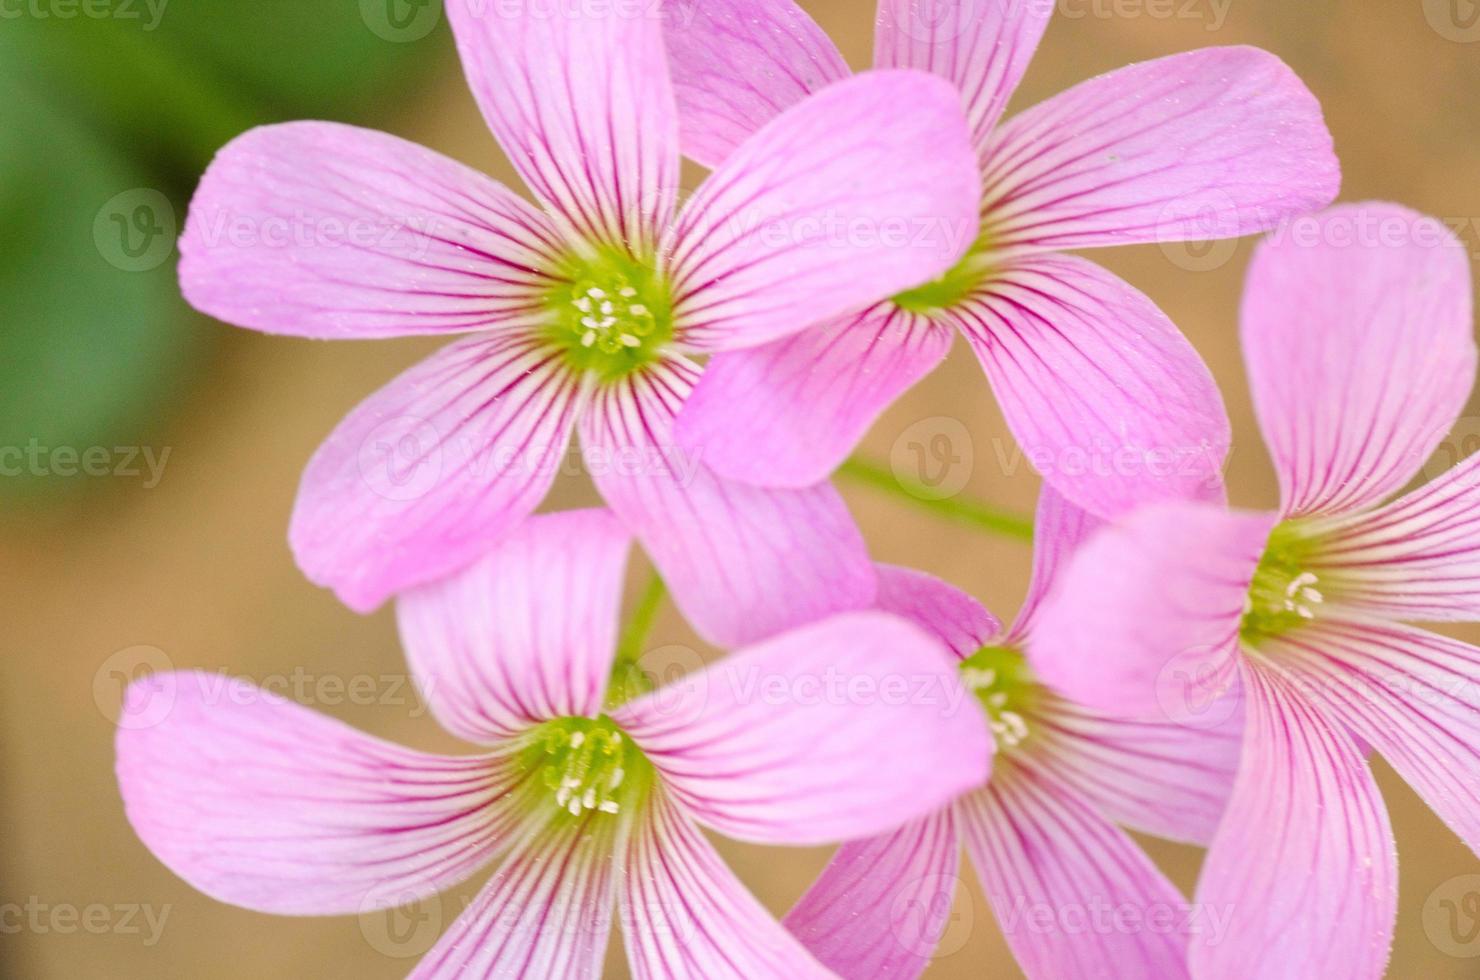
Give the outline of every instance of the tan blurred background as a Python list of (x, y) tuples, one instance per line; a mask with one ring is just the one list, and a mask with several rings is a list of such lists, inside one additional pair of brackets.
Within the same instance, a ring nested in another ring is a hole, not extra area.
[[(224, 670), (254, 679), (303, 676), (320, 707), (370, 732), (424, 749), (457, 749), (396, 679), (404, 669), (390, 613), (360, 618), (299, 576), (284, 540), (299, 471), (318, 442), (355, 402), (436, 345), (428, 342), (320, 343), (255, 335), (180, 310), (185, 335), (202, 350), (168, 398), (136, 430), (156, 454), (170, 450), (161, 478), (98, 478), (82, 488), (11, 495), (0, 518), (0, 615), (5, 683), (0, 689), (0, 904), (41, 907), (41, 926), (0, 931), (0, 975), (8, 977), (398, 977), (409, 971), (417, 943), (387, 945), (384, 924), (351, 918), (285, 919), (230, 908), (195, 893), (147, 854), (125, 823), (113, 776), (112, 722), (121, 677), (140, 661)], [(1014, 105), (1024, 108), (1089, 76), (1133, 62), (1209, 45), (1253, 44), (1272, 50), (1296, 68), (1322, 101), (1346, 169), (1344, 200), (1386, 198), (1465, 223), (1466, 246), (1480, 252), (1480, 27), (1466, 28), (1480, 9), (1466, 0), (1064, 0)], [(1187, 272), (1153, 246), (1096, 256), (1158, 300), (1210, 361), (1228, 400), (1236, 436), (1229, 481), (1234, 503), (1261, 507), (1275, 502), (1274, 482), (1251, 415), (1237, 341), (1237, 308), (1249, 242), (1228, 263), (1211, 272)], [(1037, 482), (1014, 453), (984, 381), (963, 343), (944, 367), (891, 410), (868, 439), (864, 452), (885, 463), (911, 425), (942, 432), (964, 423), (966, 494), (1027, 513)], [(1401, 846), (1401, 904), (1392, 978), (1480, 977), (1480, 943), (1465, 944), (1424, 903), (1457, 876), (1480, 873), (1480, 862), (1379, 763)], [(878, 557), (931, 570), (970, 590), (1006, 617), (1024, 595), (1029, 549), (975, 532), (873, 488), (843, 485)], [(513, 181), (465, 90), (444, 25), (408, 45), (425, 50), (425, 65), (375, 69), (400, 73), (355, 104), (355, 115)], [(931, 978), (1019, 977), (975, 882), (962, 892)], [(780, 852), (721, 842), (721, 849), (769, 908), (783, 913), (825, 862), (826, 851)], [(869, 61), (872, 10), (867, 0), (804, 0), (857, 67)], [(429, 941), (480, 882), (478, 878), (419, 918), (400, 924)], [(1151, 852), (1185, 888), (1195, 880), (1198, 851), (1150, 843)], [(666, 609), (652, 642), (693, 642), (683, 625)], [(560, 486), (548, 506), (590, 502), (589, 490), (574, 481)], [(357, 676), (374, 678), (370, 698), (334, 693)], [(287, 28), (266, 16), (241, 28), (271, 35)], [(613, 945), (610, 976), (627, 976), (618, 945)]]

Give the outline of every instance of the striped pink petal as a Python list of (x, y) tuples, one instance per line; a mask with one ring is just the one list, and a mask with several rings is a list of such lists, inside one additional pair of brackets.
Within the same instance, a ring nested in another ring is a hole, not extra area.
[(1375, 511), (1352, 514), (1317, 523), (1304, 555), (1304, 567), (1319, 577), (1329, 600), (1380, 617), (1426, 621), (1480, 620), (1480, 455), (1474, 455), (1423, 487)]
[(581, 440), (594, 481), (610, 507), (642, 543), (673, 592), (675, 602), (699, 633), (720, 646), (738, 646), (841, 610), (868, 607), (875, 596), (876, 580), (863, 538), (838, 493), (827, 483), (802, 490), (772, 490), (722, 480), (676, 443), (672, 422), (696, 380), (697, 370), (686, 362), (670, 361), (597, 391), (595, 402), (581, 424)]
[(290, 528), (290, 541), (300, 567), (313, 582), (332, 588), (349, 607), (367, 613), (397, 591), (437, 578), (472, 561), (538, 506), (559, 470), (584, 394), (559, 355), (529, 336), (475, 336), (453, 344), (401, 375), (354, 410), (318, 450), (304, 473)]
[(850, 76), (851, 71), (833, 43), (807, 13), (790, 0), (693, 0), (665, 4), (665, 38), (680, 117), (683, 153), (706, 167), (716, 167), (753, 133), (811, 93)]
[(1055, 4), (1040, 2), (922, 2), (918, 0), (879, 0), (877, 17), (875, 63), (878, 67), (912, 68), (929, 71), (951, 81), (963, 97), (974, 145), (985, 159), (990, 137), (1032, 59), (1053, 12)]
[(1470, 848), (1480, 853), (1480, 707), (1473, 687), (1480, 674), (1480, 650), (1471, 645), (1411, 627), (1326, 615), (1306, 628), (1266, 641), (1266, 651), (1301, 682), (1300, 688), (1317, 696), (1325, 710), (1383, 756)]
[(569, 978), (573, 980), (599, 980), (610, 935), (616, 887), (614, 868), (627, 822), (590, 810), (583, 818), (558, 817), (546, 823), (529, 827), (499, 869), (410, 975), (413, 980), (452, 980), (456, 978)]
[(1274, 228), (1283, 220), (1327, 206), (1338, 193), (1340, 171), (1318, 103), (1300, 80), (1276, 57), (1251, 47), (1207, 48), (1131, 66), (1081, 84), (1012, 119), (996, 132), (987, 151), (983, 230), (993, 244), (1063, 249), (1148, 242), (1237, 237)]
[(1181, 686), (1194, 681), (1223, 684), (1233, 661), (1246, 598), (1274, 520), (1272, 515), (1233, 513), (1208, 505), (1177, 503), (1144, 508), (1120, 524), (1102, 529), (1080, 548), (1041, 607), (1029, 645), (1029, 657), (1038, 676), (1073, 700), (1118, 716), (1177, 721)]
[(1361, 204), (1334, 208), (1313, 222), (1262, 244), (1251, 266), (1242, 314), (1242, 335), (1251, 386), (1262, 429), (1280, 477), (1286, 516), (1356, 511), (1376, 504), (1408, 482), (1442, 439), (1467, 400), (1476, 370), (1469, 258), (1464, 248), (1440, 222), (1390, 204)]
[(405, 592), (396, 603), (402, 640), (419, 685), (438, 720), (452, 733), (473, 742), (497, 742), (552, 718), (596, 716), (601, 710), (617, 642), (617, 630), (630, 538), (613, 516), (599, 509), (533, 516), (496, 544), (484, 558), (445, 579)]
[(914, 821), (889, 834), (841, 846), (822, 874), (785, 917), (784, 923), (823, 964), (847, 980), (913, 980), (922, 974), (949, 922), (958, 879), (960, 838), (953, 809), (949, 807)]
[(983, 366), (1026, 459), (1065, 497), (1094, 514), (1110, 517), (1151, 501), (1216, 496), (1230, 439), (1229, 425), (1216, 384), (1201, 358), (1173, 324), (1147, 297), (1093, 263), (1072, 256), (1042, 255), (1013, 259), (971, 297), (944, 313), (962, 328)]
[(774, 119), (732, 153), (698, 189), (664, 239), (671, 254), (675, 325), (680, 343), (694, 349), (719, 350), (755, 346), (867, 306), (941, 275), (959, 260), (977, 235), (978, 170), (966, 135), (958, 94), (942, 81), (920, 72), (872, 72), (832, 85)]
[(1176, 720), (1140, 721), (1116, 718), (1056, 699), (1051, 710), (1038, 711), (1031, 722), (1036, 764), (1114, 823), (1167, 839), (1205, 846), (1212, 839), (1228, 801), (1238, 766), (1242, 717), (1237, 700), (1219, 708), (1224, 715), (1199, 726)]
[(1003, 765), (987, 786), (958, 803), (957, 811), (967, 848), (1000, 927), (1022, 971), (1032, 980), (1111, 976), (1174, 980), (1187, 977), (1187, 903), (1129, 836), (1103, 818), (1070, 788), (1028, 765)]
[(954, 661), (934, 638), (902, 619), (876, 611), (840, 615), (793, 631), (730, 656), (696, 676), (625, 705), (612, 716), (646, 753), (679, 803), (696, 818), (726, 835), (757, 842), (808, 845), (875, 835), (935, 809), (986, 778), (991, 743), (982, 713), (961, 685)]
[(679, 161), (677, 112), (664, 53), (659, 5), (589, 4), (578, 10), (536, 0), (448, 0), (447, 13), (469, 84), (493, 133), (531, 190), (577, 237), (638, 255), (651, 254), (676, 201)]
[(145, 845), (176, 874), (213, 898), (259, 911), (296, 915), (352, 914), (423, 898), (466, 878), (495, 857), (517, 831), (518, 812), (509, 802), (526, 776), (510, 752), (460, 758), (426, 755), (380, 741), (245, 682), (201, 671), (154, 675), (132, 685), (127, 692), (117, 740), (117, 772), (127, 816)]
[(1040, 606), (1053, 588), (1075, 552), (1093, 532), (1103, 526), (1103, 522), (1071, 503), (1050, 484), (1046, 483), (1041, 488), (1034, 521), (1034, 546), (1032, 571), (1026, 598), (1004, 642), (1008, 645), (1024, 645), (1031, 634)]
[(1002, 634), (1002, 624), (973, 597), (934, 576), (911, 569), (880, 564), (878, 568), (879, 586), (876, 608), (906, 618), (933, 635), (958, 658), (965, 659)]
[(671, 980), (675, 978), (702, 978), (706, 980), (782, 980), (825, 980), (832, 977), (760, 904), (726, 866), (699, 829), (661, 789), (655, 793), (626, 842), (622, 859), (624, 871), (618, 896), (625, 944), (634, 980)]
[(679, 442), (723, 476), (765, 486), (803, 487), (828, 479), (886, 407), (943, 361), (953, 339), (951, 330), (890, 303), (884, 303), (754, 349), (719, 354), (713, 357), (678, 422)]
[(273, 333), (332, 339), (381, 337), (519, 327), (543, 318), (542, 291), (549, 288), (560, 237), (547, 219), (498, 183), (439, 154), (386, 134), (333, 123), (301, 122), (252, 129), (221, 149), (194, 194), (181, 245), (180, 282), (185, 296), (195, 308), (233, 324)]
[(1396, 913), (1396, 857), (1389, 820), (1376, 784), (1358, 748), (1337, 721), (1302, 695), (1292, 682), (1258, 660), (1243, 666), (1248, 713), (1240, 772), (1227, 813), (1206, 859), (1197, 894), (1198, 905), (1232, 915), (1226, 936), (1196, 936), (1191, 947), (1191, 969), (1199, 980), (1284, 980), (1294, 977), (1341, 977), (1345, 980), (1379, 980), (1387, 963)]

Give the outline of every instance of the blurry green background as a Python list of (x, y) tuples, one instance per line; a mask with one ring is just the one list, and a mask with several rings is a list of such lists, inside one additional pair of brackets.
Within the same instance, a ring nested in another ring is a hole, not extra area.
[[(424, 341), (331, 344), (253, 335), (193, 314), (177, 296), (172, 245), (194, 182), (218, 146), (251, 125), (294, 118), (335, 119), (382, 127), (514, 181), (466, 92), (437, 0), (90, 0), (0, 0), (0, 446), (25, 450), (41, 472), (0, 477), (0, 910), (20, 907), (27, 921), (0, 913), (0, 977), (402, 976), (479, 880), (401, 923), (414, 941), (387, 942), (384, 921), (274, 918), (215, 904), (175, 879), (139, 845), (124, 820), (112, 774), (112, 716), (123, 680), (148, 667), (205, 667), (302, 684), (317, 706), (374, 733), (427, 749), (457, 749), (399, 683), (403, 667), (390, 614), (358, 618), (298, 575), (284, 537), (299, 470), (318, 442), (356, 401), (437, 344)], [(1344, 199), (1392, 198), (1457, 223), (1473, 255), (1480, 249), (1480, 8), (1468, 0), (1064, 0), (1015, 105), (1021, 108), (1101, 71), (1199, 46), (1248, 43), (1271, 49), (1295, 67), (1324, 103), (1347, 172)], [(908, 445), (942, 433), (951, 440), (949, 480), (966, 494), (1028, 512), (1037, 482), (1014, 450), (974, 362), (962, 345), (941, 370), (888, 413), (864, 446), (872, 457), (904, 466)], [(1236, 504), (1269, 506), (1276, 492), (1244, 387), (1235, 320), (1249, 242), (1215, 270), (1189, 273), (1154, 246), (1097, 255), (1163, 305), (1206, 356), (1224, 387), (1236, 433), (1228, 481)], [(1400, 840), (1403, 891), (1392, 978), (1480, 977), (1480, 943), (1464, 943), (1435, 911), (1437, 900), (1477, 889), (1480, 863), (1379, 763)], [(1027, 548), (973, 533), (873, 488), (844, 485), (878, 557), (943, 574), (1008, 616), (1026, 589)], [(986, 904), (969, 875), (930, 978), (1017, 976)], [(826, 851), (776, 852), (722, 842), (721, 849), (771, 909), (784, 912), (826, 860)], [(872, 13), (869, 0), (803, 0), (859, 67), (868, 64)], [(1184, 887), (1195, 880), (1197, 851), (1150, 843), (1152, 853)], [(669, 611), (652, 643), (698, 645)], [(549, 507), (591, 502), (590, 489), (575, 480), (558, 486)], [(1462, 453), (1480, 432), (1474, 410), (1455, 433)], [(375, 697), (346, 697), (344, 686), (374, 677)], [(610, 975), (626, 976), (614, 942)]]

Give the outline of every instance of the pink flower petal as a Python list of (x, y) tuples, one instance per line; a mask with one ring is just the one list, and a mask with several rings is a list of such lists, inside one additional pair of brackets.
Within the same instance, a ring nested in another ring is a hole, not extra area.
[(1096, 515), (1111, 517), (1157, 499), (1206, 498), (1221, 493), (1221, 469), (1230, 441), (1229, 425), (1216, 384), (1199, 355), (1165, 315), (1147, 297), (1093, 263), (1071, 256), (1043, 255), (1014, 259), (967, 301), (945, 312), (965, 333), (989, 377), (1007, 420), (1030, 462), (1063, 496)]
[(1173, 980), (1186, 977), (1185, 900), (1129, 837), (1100, 816), (1070, 789), (1025, 764), (1002, 765), (988, 785), (956, 806), (968, 851), (1004, 935), (1024, 974), (1035, 980), (1113, 975)]
[(128, 688), (117, 738), (117, 774), (128, 818), (145, 845), (176, 874), (215, 899), (260, 911), (296, 915), (353, 914), (430, 895), (468, 877), (498, 854), (517, 830), (518, 812), (509, 802), (525, 777), (516, 757), (508, 752), (461, 758), (427, 755), (382, 742), (243, 681), (198, 671), (149, 676)]
[(694, 676), (621, 707), (613, 717), (654, 763), (678, 802), (701, 821), (732, 837), (760, 842), (808, 845), (875, 835), (939, 807), (986, 777), (991, 745), (983, 714), (961, 685), (954, 661), (935, 639), (901, 618), (877, 612), (843, 614), (793, 631), (733, 655)]
[(1250, 270), (1242, 317), (1243, 344), (1256, 408), (1281, 481), (1284, 511), (1288, 515), (1346, 512), (1372, 506), (1407, 483), (1442, 439), (1467, 400), (1476, 370), (1469, 257), (1462, 245), (1437, 221), (1393, 205), (1365, 204), (1339, 207), (1262, 244)]
[(1480, 704), (1476, 703), (1474, 683), (1480, 675), (1480, 648), (1407, 626), (1334, 618), (1328, 615), (1304, 629), (1267, 642), (1266, 651), (1301, 682), (1301, 690), (1312, 692), (1328, 712), (1384, 757), (1471, 849), (1480, 852)]
[(290, 540), (299, 565), (312, 581), (332, 588), (352, 609), (367, 613), (397, 591), (433, 580), (472, 561), (539, 505), (560, 467), (584, 394), (558, 353), (549, 352), (539, 340), (516, 336), (476, 336), (454, 343), (406, 372), (356, 408), (318, 450), (305, 471), (290, 527)]
[(499, 542), (486, 557), (448, 578), (405, 592), (396, 604), (402, 639), (419, 685), (438, 720), (452, 733), (473, 742), (497, 741), (556, 717), (596, 716), (601, 710), (617, 642), (617, 630), (630, 537), (607, 511), (589, 510), (533, 516)]
[(852, 73), (834, 44), (808, 14), (790, 0), (687, 0), (665, 3), (665, 38), (680, 115), (682, 146), (685, 154), (706, 167), (715, 168), (752, 134), (811, 93)]
[(1232, 513), (1207, 505), (1176, 503), (1145, 508), (1118, 525), (1102, 529), (1078, 550), (1053, 592), (1043, 601), (1029, 645), (1029, 657), (1037, 675), (1071, 699), (1119, 717), (1131, 716), (1176, 721), (1175, 705), (1166, 702), (1183, 671), (1225, 674), (1233, 658), (1248, 591), (1274, 520), (1272, 515)]
[(1035, 763), (1113, 822), (1163, 838), (1201, 845), (1209, 843), (1224, 812), (1238, 767), (1242, 716), (1236, 701), (1218, 723), (1197, 726), (1171, 721), (1145, 722), (1114, 718), (1056, 699), (1052, 713), (1040, 710), (1031, 726), (1035, 739)]
[(930, 71), (954, 83), (965, 103), (974, 145), (985, 157), (990, 137), (1025, 72), (1054, 11), (1053, 2), (958, 2), (934, 3), (917, 0), (880, 0), (877, 19), (875, 63), (880, 68), (912, 68)]
[(754, 349), (719, 354), (711, 359), (693, 396), (679, 417), (678, 434), (681, 444), (725, 477), (765, 486), (804, 487), (827, 479), (890, 403), (936, 367), (950, 350), (952, 331), (887, 302)]
[(1282, 61), (1256, 48), (1232, 47), (1199, 50), (1134, 65), (1081, 84), (1012, 119), (995, 133), (987, 152), (983, 230), (996, 246), (1029, 245), (1051, 249), (1237, 237), (1274, 228), (1284, 220), (1326, 206), (1337, 196), (1340, 180), (1339, 166), (1317, 101)]
[(544, 825), (531, 827), (472, 903), (410, 974), (412, 980), (452, 980), (456, 978), (549, 977), (576, 980), (599, 980), (610, 935), (616, 885), (613, 871), (625, 821), (597, 811), (588, 811), (583, 818), (556, 817)]
[(1249, 705), (1243, 759), (1229, 808), (1206, 860), (1196, 897), (1200, 906), (1231, 917), (1225, 937), (1208, 934), (1194, 938), (1191, 948), (1192, 971), (1201, 980), (1285, 980), (1292, 977), (1340, 977), (1344, 980), (1379, 980), (1387, 963), (1396, 913), (1396, 857), (1389, 820), (1376, 784), (1359, 751), (1342, 729), (1270, 668), (1246, 660), (1243, 670)]
[(680, 342), (695, 349), (716, 350), (755, 346), (859, 309), (940, 276), (959, 260), (976, 236), (980, 178), (964, 126), (958, 94), (947, 84), (922, 72), (872, 72), (832, 85), (779, 116), (739, 147), (700, 187), (664, 240), (671, 251), (675, 324)]
[(634, 980), (671, 980), (675, 978), (702, 978), (706, 980), (757, 980), (761, 978), (824, 980), (833, 977), (769, 914), (732, 873), (692, 821), (661, 790), (656, 792), (625, 846), (624, 872), (618, 898), (627, 953)]
[(545, 319), (542, 296), (560, 248), (558, 233), (543, 215), (494, 181), (430, 150), (382, 133), (333, 123), (303, 122), (254, 128), (221, 149), (195, 192), (181, 242), (180, 282), (183, 293), (195, 308), (230, 323), (268, 332), (329, 339), (378, 337), (513, 328)]
[(960, 840), (952, 808), (948, 808), (910, 823), (890, 834), (842, 846), (822, 874), (785, 917), (784, 923), (824, 964), (841, 977), (877, 980), (914, 980), (924, 971), (949, 920), (958, 879)]
[(1026, 597), (1004, 645), (1025, 645), (1031, 633), (1040, 606), (1079, 547), (1091, 534), (1102, 526), (1102, 522), (1066, 499), (1048, 483), (1041, 487), (1034, 522), (1034, 548), (1032, 573)]
[(592, 478), (614, 512), (635, 533), (669, 585), (677, 605), (702, 636), (721, 646), (739, 646), (840, 610), (864, 608), (873, 602), (877, 580), (862, 537), (837, 492), (827, 483), (802, 490), (770, 490), (722, 480), (676, 444), (672, 421), (694, 383), (698, 371), (686, 362), (672, 361), (598, 391), (592, 409), (581, 422), (581, 437)]
[(1435, 481), (1375, 511), (1352, 514), (1316, 523), (1303, 556), (1303, 567), (1317, 575), (1327, 600), (1379, 617), (1426, 621), (1472, 621), (1480, 619), (1480, 455), (1473, 455)]
[(596, 4), (574, 10), (534, 0), (449, 0), (446, 9), (468, 81), (490, 127), (530, 190), (579, 237), (638, 255), (650, 254), (672, 213), (678, 185), (678, 118), (663, 46), (661, 14), (658, 5)]
[(964, 660), (1002, 634), (1002, 624), (974, 598), (944, 581), (915, 570), (882, 564), (878, 566), (879, 588), (876, 608), (906, 618), (935, 636), (956, 656)]

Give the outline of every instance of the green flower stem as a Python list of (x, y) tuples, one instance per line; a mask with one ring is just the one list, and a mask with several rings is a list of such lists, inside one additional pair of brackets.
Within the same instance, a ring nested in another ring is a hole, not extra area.
[(617, 664), (636, 663), (642, 655), (644, 645), (655, 621), (658, 612), (667, 594), (666, 586), (661, 577), (655, 572), (647, 583), (634, 611), (622, 634), (618, 645), (616, 657)]
[(994, 534), (1029, 542), (1033, 540), (1033, 523), (1030, 518), (973, 500), (953, 497), (936, 499), (925, 486), (906, 478), (902, 479), (888, 468), (854, 456), (844, 462), (838, 471), (841, 476), (909, 500), (940, 515)]

